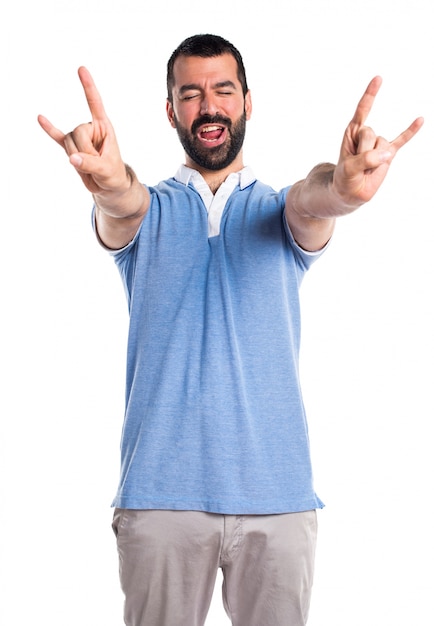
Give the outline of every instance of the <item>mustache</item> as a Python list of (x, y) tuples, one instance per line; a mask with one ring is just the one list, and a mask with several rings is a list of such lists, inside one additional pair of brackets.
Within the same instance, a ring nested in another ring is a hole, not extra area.
[(194, 135), (201, 125), (209, 125), (220, 124), (225, 126), (229, 129), (231, 128), (232, 124), (230, 119), (226, 117), (218, 115), (213, 116), (205, 114), (196, 119), (191, 126), (191, 131)]

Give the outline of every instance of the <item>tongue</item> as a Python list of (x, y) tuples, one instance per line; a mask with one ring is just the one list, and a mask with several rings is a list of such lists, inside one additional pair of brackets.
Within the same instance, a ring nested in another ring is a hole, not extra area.
[(214, 130), (207, 132), (202, 132), (201, 135), (204, 139), (210, 140), (214, 140), (218, 139), (221, 135), (222, 134), (222, 130), (220, 129), (216, 129), (218, 130)]

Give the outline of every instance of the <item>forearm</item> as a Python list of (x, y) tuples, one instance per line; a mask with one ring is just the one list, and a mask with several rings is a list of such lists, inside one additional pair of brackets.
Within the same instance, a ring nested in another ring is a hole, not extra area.
[(286, 218), (296, 240), (303, 248), (313, 251), (321, 249), (329, 240), (333, 232), (336, 218), (351, 212), (360, 205), (350, 205), (336, 192), (334, 184), (334, 177), (336, 166), (330, 163), (323, 163), (316, 166), (305, 179), (294, 184), (289, 190), (286, 201)]
[(128, 165), (126, 171), (125, 183), (115, 190), (105, 191), (100, 190), (98, 193), (94, 193), (96, 226), (98, 235), (104, 245), (113, 249), (119, 249), (131, 241), (135, 234), (149, 207), (150, 197), (147, 188), (139, 182), (134, 172)]
[(306, 178), (292, 186), (289, 192), (288, 197), (294, 211), (303, 218), (330, 219), (345, 215), (357, 209), (363, 202), (361, 201), (355, 202), (354, 198), (348, 201), (336, 191), (334, 180), (336, 165), (329, 163), (322, 163), (313, 168)]

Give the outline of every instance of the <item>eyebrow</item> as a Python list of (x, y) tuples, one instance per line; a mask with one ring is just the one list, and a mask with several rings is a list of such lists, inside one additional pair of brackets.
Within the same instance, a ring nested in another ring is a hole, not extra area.
[[(179, 91), (179, 95), (183, 95), (185, 92), (195, 90), (201, 91), (201, 87), (198, 84), (192, 83), (190, 84), (186, 84), (180, 87)], [(213, 87), (214, 89), (218, 89), (230, 87), (236, 90), (236, 85), (230, 79), (225, 81), (221, 81), (214, 84)]]

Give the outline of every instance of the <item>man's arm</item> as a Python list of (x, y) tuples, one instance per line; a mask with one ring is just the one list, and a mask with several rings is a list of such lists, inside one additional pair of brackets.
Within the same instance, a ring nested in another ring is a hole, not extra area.
[(91, 76), (86, 68), (81, 67), (78, 71), (93, 120), (87, 124), (82, 124), (70, 133), (66, 134), (56, 128), (43, 116), (37, 117), (40, 125), (52, 139), (62, 146), (86, 187), (93, 195), (96, 207), (96, 221), (98, 234), (103, 244), (112, 249), (119, 249), (132, 240), (149, 207), (150, 199), (149, 192), (138, 180), (132, 169), (123, 162), (113, 128), (105, 112), (102, 101)]
[(286, 218), (297, 243), (306, 250), (315, 251), (323, 248), (332, 235), (336, 217), (351, 213), (373, 197), (383, 182), (392, 161), (399, 149), (409, 141), (419, 130), (423, 123), (423, 118), (418, 118), (392, 142), (376, 135), (372, 129), (365, 125), (365, 121), (371, 109), (381, 84), (381, 77), (372, 79), (357, 106), (356, 111), (345, 132), (337, 165), (326, 163), (316, 166), (305, 179), (294, 184), (290, 189), (287, 195), (285, 212)]

